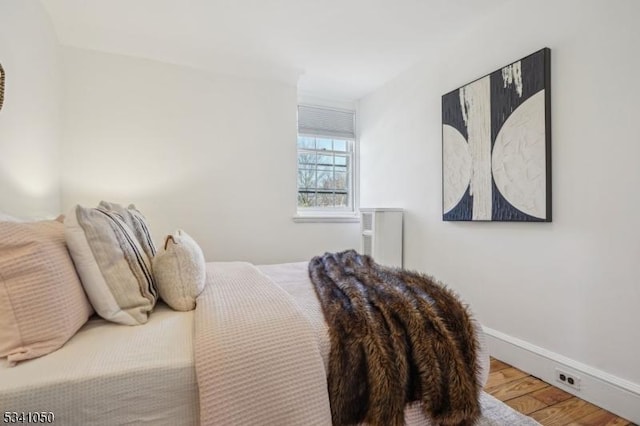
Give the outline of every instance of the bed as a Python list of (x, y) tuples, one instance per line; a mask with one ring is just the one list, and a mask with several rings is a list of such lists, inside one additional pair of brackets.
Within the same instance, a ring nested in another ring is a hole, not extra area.
[[(331, 424), (326, 379), (330, 343), (321, 307), (309, 278), (307, 262), (252, 267), (239, 262), (207, 264), (208, 288), (214, 278), (226, 274), (226, 286), (216, 283), (217, 294), (207, 300), (210, 313), (219, 324), (241, 318), (242, 326), (223, 327), (229, 335), (207, 336), (196, 342), (197, 328), (202, 326), (202, 311), (176, 312), (159, 302), (145, 325), (129, 327), (108, 322), (94, 316), (60, 349), (46, 356), (23, 362), (16, 368), (0, 365), (0, 408), (11, 411), (51, 411), (58, 424), (85, 425), (143, 424), (156, 425), (237, 424), (276, 424), (269, 420), (281, 415), (282, 407), (272, 407), (273, 401), (280, 401), (293, 416), (286, 419), (296, 419), (299, 414), (308, 416), (304, 424)], [(303, 362), (276, 341), (265, 343), (264, 330), (275, 328), (270, 321), (277, 315), (283, 337), (292, 334), (286, 329), (296, 321), (268, 308), (260, 312), (267, 303), (260, 303), (263, 297), (284, 299), (305, 324), (312, 367), (304, 378), (289, 374), (277, 375), (277, 364)], [(477, 359), (478, 382), (482, 385), (487, 381), (489, 359), (480, 326), (475, 322), (480, 349)], [(244, 341), (231, 349), (211, 350), (207, 339), (234, 341), (233, 333), (243, 333)], [(418, 406), (414, 404), (406, 409), (407, 425), (428, 425)], [(201, 358), (213, 358), (212, 366), (197, 373), (196, 353)], [(246, 361), (262, 357), (275, 357), (273, 368), (263, 360), (252, 365)], [(199, 406), (202, 397), (214, 402), (207, 411)], [(246, 267), (259, 279), (244, 278)], [(262, 286), (267, 281), (274, 285), (263, 293)], [(256, 341), (247, 330), (255, 327)], [(301, 424), (297, 419), (282, 424)]]
[(384, 267), (352, 250), (318, 256), (309, 262), (257, 266), (244, 262), (205, 262), (201, 248), (181, 229), (165, 238), (163, 250), (156, 247), (143, 215), (132, 205), (127, 207), (103, 201), (96, 208), (76, 206), (64, 217), (49, 221), (21, 222), (0, 220), (0, 360), (0, 407), (18, 422), (44, 412), (58, 424), (249, 425), (309, 425), (354, 424), (366, 421), (369, 425), (429, 425), (428, 417), (438, 424), (468, 424), (480, 415), (479, 393), (487, 378), (488, 359), (481, 328), (453, 293), (424, 275)]

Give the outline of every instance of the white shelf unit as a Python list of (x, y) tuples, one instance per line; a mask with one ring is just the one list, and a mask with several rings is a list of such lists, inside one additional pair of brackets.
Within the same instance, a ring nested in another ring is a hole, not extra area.
[(397, 267), (403, 267), (403, 210), (395, 208), (360, 208), (361, 220), (361, 252), (372, 257), (376, 262), (386, 266)]

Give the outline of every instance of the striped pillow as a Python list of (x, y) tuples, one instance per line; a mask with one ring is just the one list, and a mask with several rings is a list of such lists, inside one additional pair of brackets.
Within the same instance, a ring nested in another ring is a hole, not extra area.
[(157, 290), (153, 279), (150, 260), (138, 242), (129, 226), (116, 213), (98, 208), (84, 208), (76, 205), (65, 218), (65, 234), (68, 247), (84, 288), (96, 312), (106, 320), (128, 325), (136, 325), (145, 323), (157, 300)]
[(157, 250), (150, 233), (149, 227), (145, 218), (140, 211), (136, 209), (135, 205), (131, 204), (126, 208), (116, 203), (101, 201), (98, 206), (99, 208), (117, 213), (122, 220), (128, 225), (133, 232), (137, 240), (149, 258), (151, 259), (156, 255)]

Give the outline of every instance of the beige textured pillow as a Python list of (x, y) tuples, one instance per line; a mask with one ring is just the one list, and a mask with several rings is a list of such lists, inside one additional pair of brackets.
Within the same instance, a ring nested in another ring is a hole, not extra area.
[(122, 220), (129, 226), (136, 238), (147, 255), (149, 259), (153, 258), (157, 252), (155, 244), (152, 239), (148, 224), (141, 212), (136, 209), (135, 205), (131, 204), (126, 208), (116, 203), (101, 201), (98, 207), (99, 208), (117, 213)]
[(6, 357), (11, 365), (18, 361), (35, 358), (52, 352), (59, 348), (75, 334), (93, 312), (79, 280), (65, 243), (64, 225), (57, 221), (40, 221), (24, 223), (0, 222), (0, 357)]
[(100, 209), (75, 206), (65, 218), (65, 234), (68, 247), (84, 288), (96, 312), (106, 320), (128, 325), (137, 325), (145, 323), (157, 300), (157, 292), (152, 274), (151, 263), (130, 229), (115, 213)]
[(205, 259), (202, 251), (198, 244), (185, 232), (178, 229), (174, 234), (166, 236), (164, 250), (158, 252), (153, 260), (153, 272), (161, 298), (172, 308), (179, 311), (194, 310), (196, 298), (204, 289), (206, 273), (205, 268)]

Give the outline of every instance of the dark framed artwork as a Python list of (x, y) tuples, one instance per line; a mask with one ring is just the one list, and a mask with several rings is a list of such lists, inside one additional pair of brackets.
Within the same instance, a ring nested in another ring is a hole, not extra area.
[(550, 80), (550, 48), (544, 48), (442, 96), (443, 214), (443, 221), (502, 221), (551, 222), (551, 141)]

